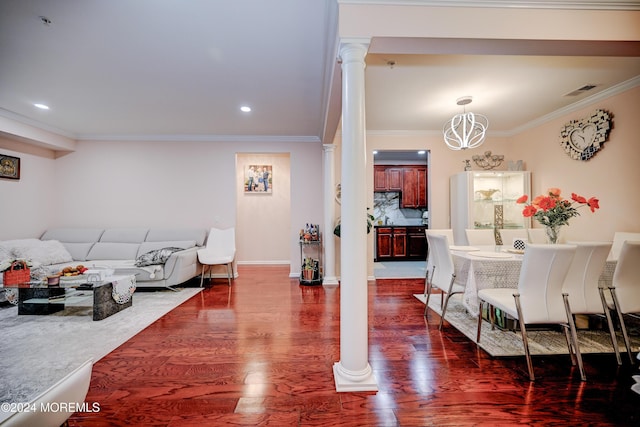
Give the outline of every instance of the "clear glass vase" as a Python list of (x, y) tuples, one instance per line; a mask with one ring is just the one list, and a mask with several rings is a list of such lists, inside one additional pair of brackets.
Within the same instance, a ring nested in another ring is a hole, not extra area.
[(555, 244), (557, 243), (560, 230), (560, 226), (545, 226), (545, 230), (548, 243), (551, 244)]

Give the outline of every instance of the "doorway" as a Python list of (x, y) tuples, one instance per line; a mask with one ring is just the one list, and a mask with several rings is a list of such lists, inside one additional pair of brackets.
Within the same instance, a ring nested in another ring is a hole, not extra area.
[(424, 231), (429, 225), (429, 164), (430, 154), (428, 150), (379, 150), (373, 154), (374, 184), (374, 274), (375, 278), (424, 278), (426, 266), (426, 237)]

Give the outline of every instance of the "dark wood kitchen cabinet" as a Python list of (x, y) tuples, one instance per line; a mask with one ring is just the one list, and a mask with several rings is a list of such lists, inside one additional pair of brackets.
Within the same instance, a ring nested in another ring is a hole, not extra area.
[(403, 168), (399, 167), (392, 167), (381, 165), (374, 166), (374, 191), (402, 191), (402, 184)]
[(397, 191), (401, 193), (400, 200), (400, 208), (427, 208), (427, 170), (426, 166), (404, 166), (374, 165), (374, 191)]
[(427, 208), (427, 171), (426, 167), (411, 166), (411, 167), (403, 167), (403, 188), (400, 203), (401, 208)]
[(376, 256), (375, 261), (391, 261), (414, 260), (426, 260), (427, 246), (424, 226), (378, 226), (376, 229)]

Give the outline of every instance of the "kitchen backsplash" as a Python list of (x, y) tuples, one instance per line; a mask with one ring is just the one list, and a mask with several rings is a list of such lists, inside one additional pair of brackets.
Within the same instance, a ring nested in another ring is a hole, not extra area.
[(379, 225), (389, 224), (398, 225), (423, 225), (423, 215), (424, 209), (420, 209), (400, 208), (400, 192), (374, 192), (374, 207), (373, 212), (374, 218), (374, 224)]

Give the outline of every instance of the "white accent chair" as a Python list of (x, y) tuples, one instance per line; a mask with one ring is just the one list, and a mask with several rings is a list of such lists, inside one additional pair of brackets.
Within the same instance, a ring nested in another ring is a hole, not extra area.
[[(576, 246), (559, 244), (553, 245), (527, 245), (523, 260), (517, 289), (503, 288), (494, 288), (478, 290), (479, 312), (482, 313), (483, 303), (499, 309), (518, 320), (520, 328), (530, 381), (535, 380), (531, 357), (529, 349), (526, 325), (537, 324), (542, 324), (546, 325), (555, 324), (562, 326), (573, 365), (578, 364), (582, 381), (586, 380), (580, 352), (577, 343), (577, 335), (574, 321), (562, 295), (562, 287), (576, 250)], [(482, 317), (479, 313), (477, 327), (477, 342), (480, 343)], [(492, 327), (494, 326), (492, 311), (490, 307), (489, 311)]]
[(606, 260), (612, 245), (611, 242), (570, 242), (578, 246), (563, 285), (563, 296), (567, 301), (572, 315), (582, 314), (587, 315), (604, 315), (606, 318), (614, 351), (615, 351), (618, 365), (621, 365), (621, 360), (613, 322), (602, 293), (603, 289), (599, 287), (599, 279), (605, 266)]
[(529, 229), (528, 230), (528, 243), (539, 244), (543, 244), (547, 243), (547, 241), (546, 232), (544, 228), (531, 228)]
[[(5, 427), (58, 427), (65, 424), (67, 420), (75, 411), (62, 410), (63, 406), (57, 404), (62, 403), (66, 404), (71, 403), (76, 404), (78, 408), (83, 404), (89, 388), (93, 364), (93, 360), (89, 359), (80, 366), (64, 377), (59, 381), (29, 402), (29, 411), (16, 412), (3, 419), (0, 413), (0, 426)], [(48, 404), (55, 404), (50, 411), (41, 411), (42, 407), (46, 408)], [(64, 407), (73, 407), (72, 404)]]
[(604, 293), (607, 308), (615, 310), (617, 313), (624, 341), (631, 364), (635, 364), (628, 334), (624, 319), (624, 314), (636, 314), (640, 313), (640, 241), (632, 241), (628, 240), (623, 243), (616, 266), (613, 277), (611, 286), (609, 288), (610, 294)]
[(640, 233), (628, 232), (615, 232), (614, 235), (612, 247), (609, 256), (608, 260), (618, 260), (622, 247), (623, 243), (628, 240), (633, 241), (640, 241)]
[(507, 247), (512, 248), (514, 239), (520, 239), (525, 241), (529, 240), (527, 229), (522, 228), (518, 229), (498, 229), (500, 235), (503, 246)]
[(464, 293), (464, 286), (455, 282), (456, 275), (447, 237), (443, 235), (434, 234), (430, 236), (431, 251), (436, 253), (435, 268), (435, 272), (429, 284), (425, 304), (425, 315), (427, 309), (430, 297), (434, 287), (440, 289), (443, 294), (443, 298), (441, 302), (442, 313), (439, 325), (441, 331), (449, 300), (453, 294)]
[(211, 280), (211, 272), (214, 265), (226, 265), (229, 286), (231, 286), (231, 280), (234, 276), (233, 267), (233, 262), (235, 258), (236, 247), (235, 244), (235, 228), (233, 228), (223, 229), (211, 228), (207, 240), (206, 247), (197, 251), (198, 260), (203, 267), (202, 269), (200, 287), (202, 287), (206, 269), (209, 271), (209, 280)]
[(468, 244), (472, 246), (483, 246), (496, 245), (495, 234), (495, 229), (465, 229), (465, 233), (467, 238)]

